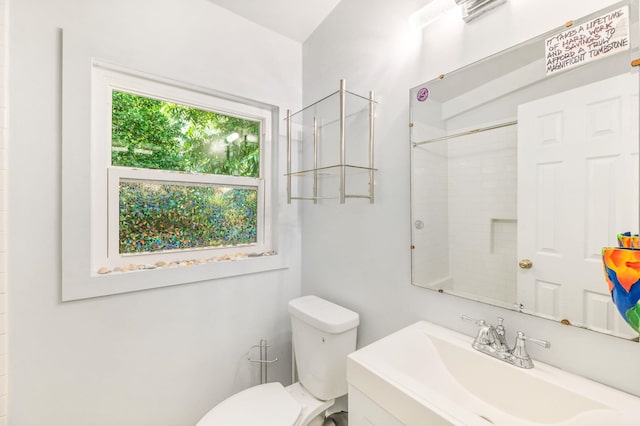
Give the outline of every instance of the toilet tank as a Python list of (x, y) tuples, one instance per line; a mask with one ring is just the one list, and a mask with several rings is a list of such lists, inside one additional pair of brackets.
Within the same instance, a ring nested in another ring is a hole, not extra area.
[(346, 368), (347, 355), (356, 350), (357, 327), (359, 323), (359, 318), (358, 314), (345, 308), (315, 296), (305, 296), (289, 301), (289, 308), (292, 324), (292, 338), (299, 381), (304, 387), (318, 399), (325, 400), (337, 398), (347, 393)]

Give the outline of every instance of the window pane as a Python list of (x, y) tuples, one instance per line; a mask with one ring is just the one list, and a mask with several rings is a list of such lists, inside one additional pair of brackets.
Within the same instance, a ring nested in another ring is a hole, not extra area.
[(260, 122), (226, 115), (118, 91), (112, 91), (112, 165), (118, 166), (225, 175), (259, 177), (259, 148)]
[(222, 186), (190, 184), (164, 183), (145, 181), (121, 180), (119, 186), (119, 249), (121, 254), (134, 253), (144, 253), (171, 250), (218, 247), (257, 243), (257, 189)]

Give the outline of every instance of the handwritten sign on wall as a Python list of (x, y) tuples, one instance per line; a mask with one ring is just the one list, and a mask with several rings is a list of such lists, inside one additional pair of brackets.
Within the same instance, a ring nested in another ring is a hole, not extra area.
[(599, 59), (617, 52), (629, 49), (630, 45), (629, 32), (629, 7), (626, 5), (618, 9), (611, 11), (606, 14), (545, 39), (546, 71), (547, 75), (558, 72)]

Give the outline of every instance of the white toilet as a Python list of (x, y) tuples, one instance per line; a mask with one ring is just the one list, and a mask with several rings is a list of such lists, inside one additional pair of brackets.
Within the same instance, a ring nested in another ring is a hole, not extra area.
[(289, 307), (292, 323), (292, 338), (299, 381), (285, 388), (279, 383), (269, 383), (255, 386), (240, 392), (226, 399), (212, 409), (195, 426), (322, 426), (325, 411), (333, 405), (336, 398), (347, 394), (346, 367), (346, 356), (355, 350), (359, 315), (354, 312), (315, 296), (305, 296), (289, 301)]

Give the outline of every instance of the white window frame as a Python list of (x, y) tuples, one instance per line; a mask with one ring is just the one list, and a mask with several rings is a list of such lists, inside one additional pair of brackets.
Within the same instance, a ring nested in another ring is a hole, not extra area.
[[(62, 262), (62, 300), (66, 301), (270, 271), (288, 268), (286, 257), (277, 252), (277, 204), (276, 151), (278, 110), (275, 106), (148, 74), (93, 59), (87, 68), (69, 67), (64, 75), (63, 93)], [(197, 174), (111, 166), (111, 107), (113, 90), (121, 91), (260, 122), (260, 173), (258, 178)], [(258, 235), (256, 243), (230, 247), (175, 250), (145, 254), (115, 254), (112, 246), (118, 246), (118, 183), (120, 178), (182, 183), (208, 184), (254, 188), (258, 189)], [(152, 267), (157, 262), (175, 263), (182, 260), (207, 260), (207, 262), (182, 262), (194, 266)], [(113, 269), (131, 264), (152, 266), (151, 268), (122, 272)], [(224, 255), (242, 254), (246, 256), (232, 256), (236, 261), (224, 261)], [(84, 123), (85, 116), (90, 125)]]
[[(92, 248), (94, 269), (124, 267), (128, 265), (153, 264), (161, 261), (166, 263), (188, 260), (209, 259), (234, 254), (261, 253), (272, 249), (270, 224), (271, 200), (264, 176), (271, 176), (271, 111), (187, 88), (165, 83), (146, 76), (134, 75), (101, 66), (93, 66), (93, 97), (92, 120), (94, 124), (92, 194), (93, 207)], [(132, 168), (111, 165), (112, 145), (112, 91), (119, 91), (258, 122), (260, 123), (260, 172), (257, 178)], [(253, 188), (258, 191), (258, 218), (257, 243), (239, 246), (175, 250), (162, 252), (119, 254), (119, 182), (121, 178), (156, 181), (160, 183), (207, 184)]]

